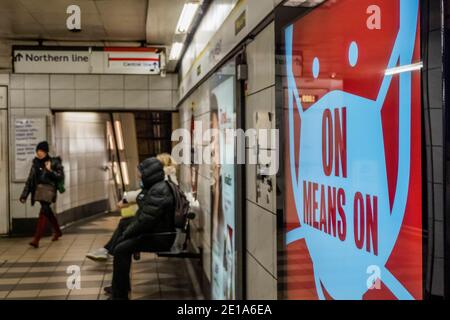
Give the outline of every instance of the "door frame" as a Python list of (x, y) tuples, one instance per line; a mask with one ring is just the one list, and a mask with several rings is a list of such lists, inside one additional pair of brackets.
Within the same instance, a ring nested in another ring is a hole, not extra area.
[[(0, 205), (0, 213), (5, 209), (5, 214), (4, 216), (0, 214), (0, 235), (5, 235), (9, 234), (10, 230), (11, 217), (10, 210), (10, 174), (9, 151), (9, 121), (8, 106), (9, 102), (8, 95), (8, 86), (4, 85), (0, 86), (0, 90), (4, 90), (6, 100), (4, 108), (0, 108), (0, 121), (4, 126), (2, 125), (0, 131), (0, 156), (2, 159), (2, 165), (5, 169), (4, 177), (0, 176), (0, 187), (3, 183), (5, 184), (4, 193), (4, 199), (5, 197), (4, 205)], [(4, 149), (3, 146), (3, 141), (4, 143)]]

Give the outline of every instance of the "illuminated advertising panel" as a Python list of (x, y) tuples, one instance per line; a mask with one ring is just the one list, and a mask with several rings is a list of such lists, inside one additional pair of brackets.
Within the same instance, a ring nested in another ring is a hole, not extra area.
[(217, 133), (212, 132), (212, 144), (211, 148), (212, 162), (211, 172), (212, 176), (211, 188), (212, 224), (212, 298), (219, 300), (231, 300), (236, 299), (236, 230), (236, 168), (234, 164), (236, 147), (234, 139), (227, 139), (226, 130), (236, 129), (235, 79), (235, 65), (233, 61), (226, 65), (214, 75), (211, 83), (210, 98), (210, 123), (212, 131), (217, 129)]
[(289, 142), (285, 150), (285, 239), (287, 261), (285, 290), (288, 299), (422, 299), (422, 206), (420, 37), (419, 0), (337, 0), (325, 2), (283, 30), (286, 71), (284, 87), (285, 134)]

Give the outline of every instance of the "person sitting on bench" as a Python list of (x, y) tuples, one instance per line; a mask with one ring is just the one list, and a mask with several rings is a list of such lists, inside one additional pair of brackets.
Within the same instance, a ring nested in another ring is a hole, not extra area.
[[(118, 240), (127, 227), (132, 223), (134, 217), (121, 218), (118, 225), (110, 239), (104, 247), (92, 251), (87, 254), (86, 257), (97, 262), (106, 262), (111, 257)], [(164, 165), (165, 180), (169, 179), (176, 184), (178, 184), (177, 177), (177, 164), (170, 154), (164, 153), (155, 157)], [(142, 189), (126, 192), (123, 198), (117, 205), (118, 209), (122, 209), (130, 206), (136, 204), (138, 195), (142, 192)], [(109, 286), (106, 290), (110, 293)]]
[(114, 257), (113, 267), (112, 290), (112, 299), (117, 300), (127, 300), (129, 291), (131, 290), (130, 277), (130, 272), (132, 257), (135, 252), (154, 252), (169, 251), (173, 244), (176, 236), (176, 232), (174, 224), (174, 211), (175, 201), (170, 187), (165, 181), (165, 175), (162, 162), (156, 158), (149, 158), (141, 163), (138, 167), (141, 175), (141, 181), (142, 191), (137, 198), (138, 210), (132, 221), (118, 238), (117, 243), (112, 253)]

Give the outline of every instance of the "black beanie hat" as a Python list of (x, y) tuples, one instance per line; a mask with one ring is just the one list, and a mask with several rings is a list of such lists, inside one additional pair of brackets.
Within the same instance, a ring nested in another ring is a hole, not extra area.
[(45, 152), (48, 153), (49, 153), (49, 145), (47, 141), (42, 141), (44, 142), (41, 142), (37, 145), (36, 150), (36, 151), (40, 150)]

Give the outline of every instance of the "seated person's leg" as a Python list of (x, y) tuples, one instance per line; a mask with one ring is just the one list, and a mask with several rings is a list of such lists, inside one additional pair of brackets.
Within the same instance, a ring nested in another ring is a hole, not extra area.
[(108, 259), (108, 255), (112, 255), (114, 251), (115, 246), (117, 245), (117, 241), (121, 236), (124, 231), (133, 220), (135, 218), (132, 217), (128, 218), (122, 218), (112, 236), (106, 245), (102, 248), (97, 249), (87, 254), (86, 257), (92, 260), (97, 261), (105, 261)]
[(175, 235), (161, 236), (144, 235), (140, 237), (129, 239), (119, 243), (115, 248), (114, 256), (112, 288), (113, 298), (116, 299), (127, 299), (129, 290), (131, 291), (130, 277), (131, 259), (133, 254), (137, 252), (154, 252), (169, 251), (174, 241)]
[(134, 238), (132, 239), (126, 240), (118, 244), (115, 249), (114, 254), (113, 272), (112, 287), (113, 299), (128, 299), (128, 294), (131, 288), (130, 282), (130, 278), (131, 258), (133, 253), (137, 251), (140, 243), (139, 239)]

